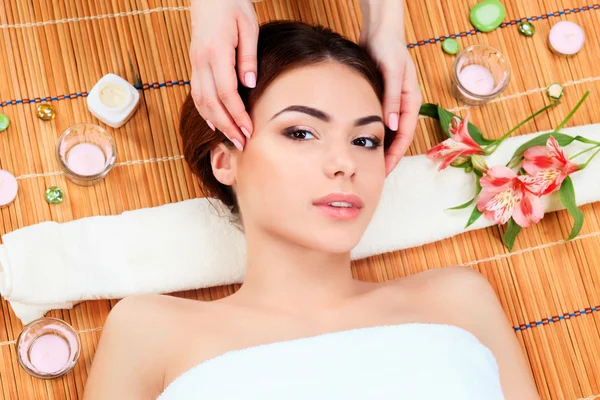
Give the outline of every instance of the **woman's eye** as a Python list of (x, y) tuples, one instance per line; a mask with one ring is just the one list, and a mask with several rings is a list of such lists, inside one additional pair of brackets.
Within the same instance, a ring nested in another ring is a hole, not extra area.
[(297, 140), (304, 140), (313, 139), (314, 135), (310, 132), (308, 130), (300, 129), (294, 129), (289, 131), (288, 130), (285, 134), (292, 139)]
[(379, 139), (375, 138), (363, 137), (361, 137), (356, 139), (351, 142), (355, 145), (368, 148), (376, 148), (380, 146), (381, 145), (381, 141)]

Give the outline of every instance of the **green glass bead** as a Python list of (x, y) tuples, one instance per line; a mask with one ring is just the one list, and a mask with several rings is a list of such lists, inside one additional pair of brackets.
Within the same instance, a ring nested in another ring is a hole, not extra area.
[(46, 121), (52, 120), (55, 118), (56, 114), (53, 106), (47, 103), (44, 103), (37, 106), (37, 115), (41, 120)]
[(557, 100), (561, 98), (563, 96), (564, 92), (563, 86), (557, 83), (555, 83), (548, 86), (546, 92), (547, 90), (547, 95), (552, 99)]
[(470, 20), (475, 28), (483, 32), (489, 32), (499, 27), (506, 16), (506, 10), (503, 4), (497, 0), (485, 0), (476, 4), (470, 11)]
[(442, 43), (442, 49), (447, 53), (452, 55), (456, 54), (459, 50), (459, 44), (455, 39), (451, 38), (446, 38)]
[(4, 114), (0, 114), (0, 132), (1, 132), (7, 129), (10, 123), (10, 121), (8, 117)]
[(64, 198), (63, 192), (59, 187), (53, 186), (46, 190), (45, 195), (46, 201), (50, 204), (59, 204), (63, 202)]
[(525, 36), (529, 37), (534, 35), (535, 33), (535, 29), (534, 25), (527, 21), (523, 21), (525, 22), (521, 22), (518, 26), (518, 32), (524, 36)]

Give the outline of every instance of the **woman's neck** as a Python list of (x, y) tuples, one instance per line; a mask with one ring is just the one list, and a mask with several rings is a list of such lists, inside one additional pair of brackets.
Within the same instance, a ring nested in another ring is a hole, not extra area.
[(338, 307), (351, 297), (358, 294), (363, 286), (357, 281), (353, 279), (350, 266), (350, 253), (330, 253), (308, 249), (284, 239), (262, 232), (258, 235), (247, 232), (247, 270), (244, 283), (235, 295), (247, 305), (289, 314), (305, 315), (314, 311)]

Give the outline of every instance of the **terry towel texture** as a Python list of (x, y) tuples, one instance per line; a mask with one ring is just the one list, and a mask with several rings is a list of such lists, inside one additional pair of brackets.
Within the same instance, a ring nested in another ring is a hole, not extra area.
[[(80, 301), (94, 299), (119, 298), (134, 294), (163, 293), (243, 282), (245, 271), (245, 242), (243, 234), (230, 223), (227, 213), (216, 200), (194, 199), (163, 206), (126, 212), (117, 216), (100, 216), (64, 223), (46, 222), (14, 231), (3, 236), (4, 245), (0, 246), (0, 292), (11, 304), (17, 316), (25, 323), (41, 316), (50, 309), (67, 308)], [(404, 158), (386, 181), (381, 199), (373, 219), (360, 242), (352, 252), (353, 259), (426, 244), (462, 233), (472, 209), (444, 211), (472, 199), (475, 189), (474, 177), (460, 169), (450, 168), (442, 172), (437, 171), (438, 163), (419, 155)], [(600, 201), (600, 160), (595, 160), (584, 170), (572, 175), (578, 205)], [(508, 139), (487, 160), (489, 165), (505, 165), (519, 146), (533, 137), (526, 135)], [(600, 142), (600, 123), (567, 129), (563, 133), (583, 136)], [(551, 211), (563, 208), (556, 193), (543, 199), (545, 210)], [(482, 217), (469, 230), (494, 225)], [(584, 148), (578, 141), (568, 147), (568, 154), (574, 154)], [(581, 163), (588, 158), (584, 156), (576, 161)]]

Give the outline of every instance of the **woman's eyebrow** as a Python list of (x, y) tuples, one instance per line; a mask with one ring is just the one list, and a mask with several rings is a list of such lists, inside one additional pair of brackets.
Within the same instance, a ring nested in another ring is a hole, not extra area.
[[(291, 105), (280, 111), (273, 116), (271, 120), (286, 112), (298, 112), (303, 113), (321, 120), (325, 122), (329, 122), (333, 119), (330, 115), (320, 110), (316, 109), (312, 107), (299, 105)], [(382, 118), (376, 115), (372, 115), (357, 119), (354, 124), (354, 126), (363, 126), (375, 122), (379, 122), (383, 124)]]

